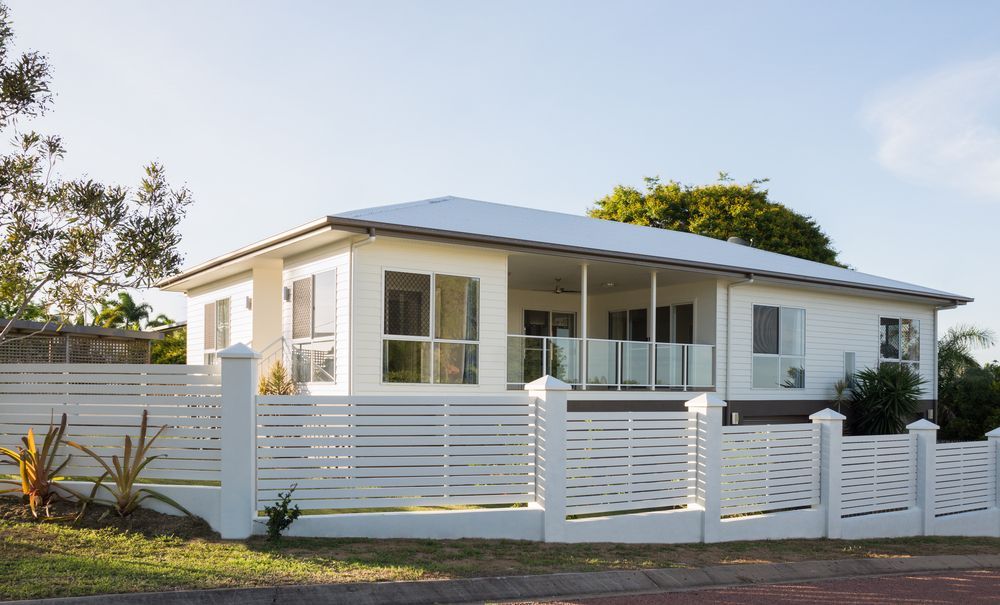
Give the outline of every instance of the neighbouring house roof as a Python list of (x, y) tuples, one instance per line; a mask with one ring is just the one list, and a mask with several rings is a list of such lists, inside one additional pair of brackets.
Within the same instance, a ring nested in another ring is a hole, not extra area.
[(698, 235), (556, 212), (447, 196), (437, 198), (351, 211), (327, 217), (191, 268), (159, 283), (163, 287), (287, 240), (299, 239), (312, 233), (332, 229), (440, 239), (527, 251), (575, 254), (624, 262), (643, 262), (653, 265), (714, 271), (719, 273), (843, 287), (925, 298), (957, 304), (972, 302), (970, 297), (758, 249)]
[[(52, 335), (70, 334), (84, 336), (134, 340), (161, 340), (164, 334), (150, 331), (126, 330), (122, 329), (68, 324), (61, 324), (57, 321), (42, 322), (23, 320), (13, 320), (13, 325), (9, 333), (16, 332), (20, 337), (25, 334)], [(9, 320), (0, 318), (0, 329), (8, 324)]]

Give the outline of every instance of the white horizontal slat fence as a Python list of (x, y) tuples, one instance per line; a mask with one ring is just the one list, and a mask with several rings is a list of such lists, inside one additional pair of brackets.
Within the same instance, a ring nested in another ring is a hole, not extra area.
[(842, 460), (841, 507), (843, 516), (881, 512), (910, 508), (915, 505), (917, 478), (916, 436), (912, 434), (869, 436), (849, 436), (843, 438)]
[(727, 426), (722, 428), (721, 475), (721, 513), (723, 517), (809, 507), (819, 504), (820, 493), (819, 484), (820, 433), (818, 425), (802, 424), (783, 424), (785, 425)]
[(935, 514), (939, 516), (988, 508), (997, 506), (997, 485), (996, 456), (989, 442), (985, 441), (968, 442), (942, 443), (936, 446)]
[(257, 396), (257, 505), (259, 509), (275, 501), (279, 493), (296, 484), (295, 500), (302, 509), (352, 509), (529, 503), (535, 500), (535, 402), (523, 393), (494, 396)]
[(693, 416), (684, 412), (625, 412), (567, 413), (566, 433), (566, 506), (568, 515), (577, 515), (634, 510), (685, 506), (694, 503), (696, 482), (696, 428)]
[[(151, 437), (162, 426), (168, 427), (153, 444), (150, 455), (161, 456), (143, 470), (142, 478), (216, 482), (220, 480), (221, 379), (218, 366), (135, 364), (2, 364), (0, 368), (0, 445), (14, 449), (22, 445), (21, 438), (32, 427), (40, 446), (51, 421), (58, 424), (61, 414), (67, 414), (68, 425), (65, 439), (86, 445), (109, 461), (112, 454), (121, 456), (126, 435), (138, 440), (143, 410), (149, 411), (148, 433)], [(91, 478), (102, 474), (103, 468), (85, 453), (65, 445), (61, 449), (62, 456), (70, 455), (70, 464), (62, 471), (65, 476)]]

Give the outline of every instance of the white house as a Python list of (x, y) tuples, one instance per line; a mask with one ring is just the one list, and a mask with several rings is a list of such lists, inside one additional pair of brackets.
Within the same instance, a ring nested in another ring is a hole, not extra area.
[(307, 392), (351, 394), (402, 393), (494, 393), (519, 387), (546, 373), (573, 385), (570, 409), (678, 409), (693, 391), (718, 391), (728, 403), (727, 423), (796, 421), (830, 404), (834, 383), (857, 370), (883, 363), (905, 363), (917, 368), (926, 381), (923, 411), (933, 417), (936, 393), (937, 311), (972, 301), (968, 297), (695, 235), (450, 196), (349, 212), (326, 217), (198, 265), (158, 284), (163, 289), (188, 295), (188, 362), (214, 363), (215, 352), (240, 341), (262, 353), (262, 367), (283, 358)]

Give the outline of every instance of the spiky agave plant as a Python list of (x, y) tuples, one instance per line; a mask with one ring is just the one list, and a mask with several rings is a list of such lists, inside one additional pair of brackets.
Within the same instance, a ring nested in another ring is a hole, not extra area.
[(55, 479), (70, 461), (69, 455), (57, 465), (56, 460), (59, 446), (63, 441), (67, 426), (67, 415), (63, 413), (58, 427), (50, 418), (50, 425), (39, 449), (33, 428), (29, 428), (26, 436), (21, 438), (23, 445), (18, 447), (16, 451), (8, 448), (0, 448), (0, 454), (18, 466), (18, 480), (5, 479), (0, 482), (17, 486), (0, 492), (1, 493), (15, 493), (20, 492), (27, 501), (34, 517), (39, 518), (39, 511), (43, 511), (45, 516), (50, 516), (50, 506), (59, 496), (55, 488)]
[[(148, 488), (136, 488), (141, 472), (152, 462), (163, 455), (148, 455), (152, 445), (167, 427), (163, 426), (151, 437), (147, 439), (148, 429), (148, 410), (143, 410), (138, 441), (134, 445), (130, 436), (125, 436), (122, 456), (112, 455), (109, 462), (89, 448), (76, 442), (67, 441), (67, 444), (89, 455), (103, 467), (105, 472), (96, 481), (88, 502), (97, 502), (110, 505), (119, 516), (126, 517), (137, 509), (144, 500), (151, 498), (163, 502), (188, 515), (192, 514), (173, 499)], [(107, 490), (113, 498), (112, 503), (96, 499), (96, 495), (101, 487)]]

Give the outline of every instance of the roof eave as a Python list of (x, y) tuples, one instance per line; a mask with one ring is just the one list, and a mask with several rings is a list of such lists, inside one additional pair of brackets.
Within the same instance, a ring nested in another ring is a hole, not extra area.
[(528, 251), (551, 252), (609, 260), (634, 262), (667, 268), (696, 271), (708, 271), (716, 274), (738, 277), (751, 276), (818, 285), (832, 285), (845, 288), (912, 297), (948, 304), (961, 305), (975, 301), (969, 297), (948, 293), (935, 294), (911, 290), (884, 287), (834, 280), (806, 277), (802, 275), (763, 271), (742, 267), (630, 254), (598, 249), (553, 244), (493, 236), (489, 236), (421, 227), (414, 227), (368, 220), (330, 216), (326, 219), (335, 228), (363, 230), (372, 229), (390, 234), (431, 239), (458, 241), (507, 249), (513, 248)]

